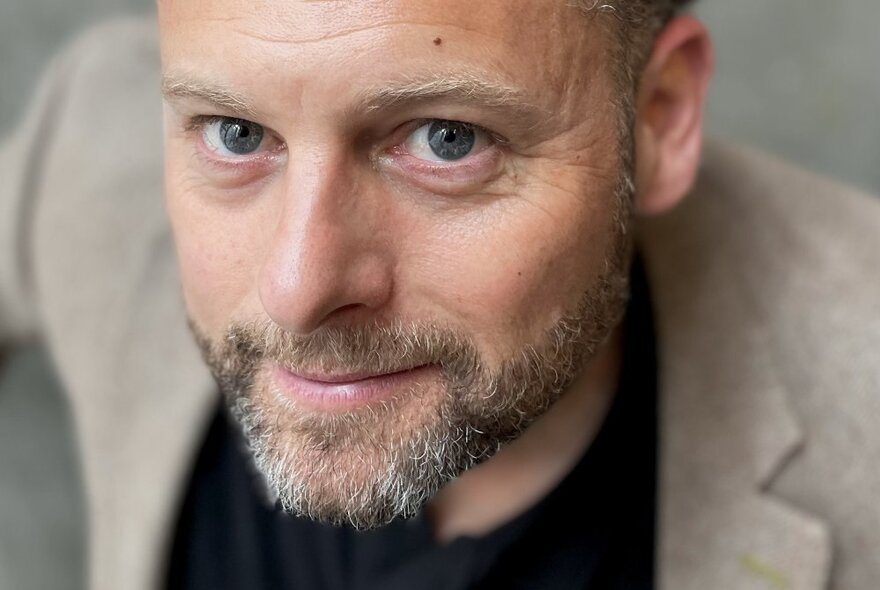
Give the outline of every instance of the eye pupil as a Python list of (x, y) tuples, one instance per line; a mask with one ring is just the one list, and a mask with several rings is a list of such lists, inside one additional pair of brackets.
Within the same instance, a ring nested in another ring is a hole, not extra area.
[(475, 131), (472, 125), (465, 123), (453, 121), (435, 121), (428, 130), (428, 142), (434, 154), (440, 158), (452, 161), (460, 159), (469, 154), (474, 148), (476, 141)]
[(262, 141), (264, 133), (263, 128), (258, 124), (240, 119), (224, 119), (220, 126), (220, 134), (224, 147), (234, 154), (243, 155), (252, 153), (258, 149)]

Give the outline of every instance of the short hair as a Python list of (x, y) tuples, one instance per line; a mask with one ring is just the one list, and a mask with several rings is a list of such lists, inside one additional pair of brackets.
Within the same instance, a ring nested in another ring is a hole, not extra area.
[(655, 37), (671, 19), (695, 1), (693, 0), (575, 0), (583, 11), (589, 13), (600, 13), (610, 16), (620, 51), (617, 55), (620, 73), (624, 73), (629, 83), (636, 83), (643, 67), (650, 53)]
[(652, 24), (655, 28), (668, 22), (675, 14), (694, 0), (608, 0), (604, 3), (593, 0), (581, 0), (582, 4), (593, 2), (596, 6), (603, 4), (608, 8), (619, 12), (623, 18), (631, 23)]
[(597, 13), (607, 16), (615, 46), (611, 54), (615, 62), (611, 69), (619, 97), (617, 101), (619, 141), (624, 165), (629, 172), (633, 171), (634, 145), (633, 128), (635, 117), (637, 91), (642, 72), (651, 53), (655, 39), (667, 23), (696, 0), (574, 0), (584, 13), (593, 14)]

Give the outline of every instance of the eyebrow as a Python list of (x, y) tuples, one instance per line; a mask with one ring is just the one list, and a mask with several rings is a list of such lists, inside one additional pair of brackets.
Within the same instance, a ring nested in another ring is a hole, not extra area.
[(163, 75), (161, 83), (161, 91), (166, 100), (183, 99), (194, 99), (204, 101), (224, 110), (230, 111), (244, 118), (256, 116), (257, 110), (246, 97), (221, 86), (195, 78), (189, 75), (168, 73)]
[(357, 102), (359, 110), (366, 112), (391, 109), (415, 103), (443, 101), (477, 105), (493, 109), (507, 109), (535, 114), (546, 113), (541, 109), (531, 104), (521, 90), (474, 75), (457, 73), (424, 79), (410, 78), (388, 85), (369, 89), (361, 93)]
[[(358, 94), (354, 106), (347, 110), (352, 113), (389, 110), (415, 104), (433, 102), (452, 102), (462, 104), (471, 104), (493, 110), (504, 111), (527, 126), (536, 124), (549, 115), (547, 111), (531, 103), (522, 91), (501, 83), (484, 79), (476, 75), (458, 73), (421, 79), (410, 78), (366, 89)], [(167, 73), (162, 77), (161, 90), (166, 99), (194, 99), (203, 101), (246, 118), (256, 116), (257, 109), (247, 97), (224, 87), (186, 74)]]

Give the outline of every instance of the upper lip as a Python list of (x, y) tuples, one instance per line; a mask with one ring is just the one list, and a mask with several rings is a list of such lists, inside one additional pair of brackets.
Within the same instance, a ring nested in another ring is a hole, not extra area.
[(294, 370), (284, 367), (284, 370), (298, 377), (316, 382), (329, 383), (348, 383), (366, 380), (372, 378), (383, 376), (392, 375), (420, 368), (425, 365), (420, 366), (406, 367), (382, 373), (368, 372), (360, 372), (331, 374)]

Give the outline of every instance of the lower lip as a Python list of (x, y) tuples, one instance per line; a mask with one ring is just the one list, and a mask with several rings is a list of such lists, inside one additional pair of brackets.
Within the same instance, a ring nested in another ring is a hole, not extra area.
[(323, 410), (344, 409), (389, 399), (406, 386), (413, 386), (420, 382), (424, 382), (436, 368), (428, 365), (409, 370), (351, 381), (339, 382), (328, 382), (311, 380), (295, 374), (277, 366), (273, 367), (275, 379), (285, 394), (298, 401)]

